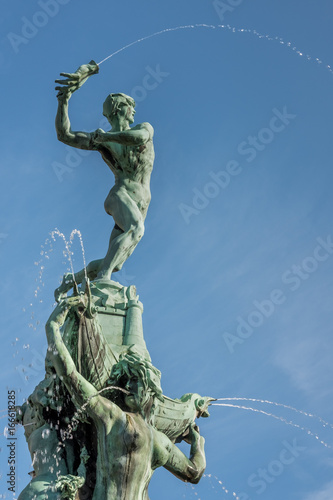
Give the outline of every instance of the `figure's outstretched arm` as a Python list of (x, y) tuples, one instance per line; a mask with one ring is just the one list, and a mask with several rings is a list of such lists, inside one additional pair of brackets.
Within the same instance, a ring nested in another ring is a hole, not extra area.
[(179, 449), (176, 445), (172, 445), (168, 459), (164, 466), (169, 471), (181, 480), (197, 484), (201, 478), (204, 472), (206, 466), (206, 462), (204, 448), (204, 438), (199, 434), (198, 429), (194, 423), (189, 427), (189, 438), (191, 445), (189, 460)]
[(80, 66), (75, 73), (60, 73), (65, 79), (59, 79), (55, 81), (62, 86), (56, 86), (58, 102), (58, 108), (55, 122), (58, 139), (62, 142), (71, 146), (86, 150), (95, 149), (92, 140), (92, 134), (78, 131), (76, 132), (72, 131), (68, 111), (68, 105), (71, 95), (82, 86), (91, 75), (98, 73), (99, 67), (93, 60), (88, 64)]
[(102, 419), (105, 417), (110, 418), (110, 416), (117, 418), (121, 418), (123, 413), (118, 406), (99, 395), (95, 387), (86, 380), (77, 370), (74, 362), (70, 354), (63, 341), (60, 330), (66, 319), (68, 313), (71, 307), (80, 306), (84, 309), (85, 307), (82, 296), (71, 297), (59, 303), (52, 313), (46, 324), (46, 333), (51, 360), (59, 377), (65, 384), (69, 392), (75, 399), (78, 405), (82, 407), (83, 404), (92, 418), (97, 416)]
[(125, 145), (140, 145), (145, 143), (152, 139), (154, 132), (153, 128), (150, 124), (145, 122), (130, 129), (122, 131), (116, 132), (105, 132), (101, 129), (98, 129), (94, 134), (94, 142), (98, 144), (102, 144), (106, 142), (113, 142)]

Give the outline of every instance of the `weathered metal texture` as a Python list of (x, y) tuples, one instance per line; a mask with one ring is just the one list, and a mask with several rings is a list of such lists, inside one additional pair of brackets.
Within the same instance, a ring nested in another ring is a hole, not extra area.
[[(98, 151), (115, 176), (115, 183), (105, 201), (105, 211), (113, 217), (115, 223), (105, 258), (90, 262), (86, 268), (74, 274), (67, 273), (55, 293), (57, 305), (46, 323), (46, 334), (49, 348), (46, 360), (46, 376), (18, 412), (17, 422), (23, 424), (34, 468), (32, 481), (21, 493), (18, 500), (58, 500), (62, 498), (86, 500), (148, 500), (148, 485), (155, 469), (163, 466), (181, 480), (198, 483), (205, 469), (204, 440), (194, 422), (196, 418), (209, 416), (207, 408), (212, 399), (189, 393), (176, 400), (163, 396), (160, 371), (153, 366), (144, 338), (142, 320), (143, 307), (134, 286), (125, 287), (111, 280), (111, 274), (120, 270), (144, 234), (144, 223), (150, 201), (150, 178), (154, 163), (153, 128), (147, 121), (133, 127), (135, 101), (125, 94), (110, 94), (105, 101), (103, 111), (112, 128), (108, 133), (100, 129), (90, 133), (72, 131), (68, 113), (69, 99), (99, 68), (93, 60), (72, 73), (62, 73), (64, 80), (58, 80), (58, 109), (56, 119), (57, 138), (67, 144), (81, 149)], [(190, 458), (186, 457), (175, 444), (183, 440), (190, 444)], [(73, 287), (75, 291), (71, 297), (65, 296)]]

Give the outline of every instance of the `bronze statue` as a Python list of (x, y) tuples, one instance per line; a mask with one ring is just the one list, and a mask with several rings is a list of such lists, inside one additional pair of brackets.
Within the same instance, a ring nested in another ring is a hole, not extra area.
[[(144, 233), (144, 223), (151, 198), (150, 185), (150, 179), (155, 157), (153, 143), (154, 129), (148, 122), (129, 127), (134, 122), (135, 108), (135, 103), (132, 98), (122, 93), (110, 94), (106, 99), (103, 106), (103, 113), (111, 125), (111, 129), (108, 133), (100, 129), (90, 133), (77, 131), (72, 131), (68, 113), (68, 106), (69, 100), (73, 93), (82, 86), (89, 76), (98, 72), (98, 65), (92, 61), (88, 65), (83, 65), (74, 73), (60, 73), (65, 79), (55, 81), (63, 86), (57, 86), (58, 108), (56, 119), (56, 129), (59, 140), (71, 146), (82, 149), (98, 151), (115, 176), (115, 184), (110, 191), (105, 201), (104, 206), (107, 213), (113, 217), (115, 225), (110, 238), (109, 247), (105, 258), (91, 262), (87, 267), (89, 279), (109, 279), (112, 273), (120, 270), (124, 263), (134, 250)], [(68, 291), (73, 285), (73, 277), (66, 275), (58, 294)], [(75, 282), (80, 283), (84, 277), (84, 270), (75, 275)]]
[[(148, 486), (155, 468), (163, 467), (182, 480), (197, 484), (205, 469), (204, 439), (195, 423), (196, 418), (209, 416), (208, 407), (213, 398), (190, 393), (173, 400), (163, 394), (160, 382), (161, 372), (153, 366), (144, 338), (142, 320), (143, 307), (134, 285), (127, 287), (110, 280), (112, 273), (120, 270), (127, 258), (131, 255), (144, 233), (144, 223), (150, 201), (150, 178), (154, 162), (153, 127), (147, 122), (133, 127), (135, 101), (123, 93), (110, 94), (104, 102), (103, 111), (111, 126), (109, 133), (99, 129), (92, 133), (72, 131), (68, 114), (68, 103), (71, 96), (93, 74), (98, 72), (98, 65), (93, 61), (72, 73), (61, 73), (63, 80), (58, 80), (58, 109), (56, 119), (56, 127), (59, 140), (73, 147), (98, 151), (115, 176), (115, 183), (105, 201), (105, 211), (113, 217), (115, 223), (105, 258), (90, 262), (87, 268), (74, 274), (66, 274), (54, 294), (58, 303), (46, 324), (46, 334), (49, 346), (46, 361), (46, 377), (37, 387), (26, 403), (18, 408), (18, 422), (23, 424), (34, 466), (33, 479), (20, 495), (19, 500), (59, 500), (63, 498), (69, 500), (148, 500)], [(186, 457), (175, 444), (184, 441), (190, 444), (190, 458)], [(70, 288), (74, 288), (73, 296), (65, 297)], [(85, 282), (80, 291), (77, 285)]]

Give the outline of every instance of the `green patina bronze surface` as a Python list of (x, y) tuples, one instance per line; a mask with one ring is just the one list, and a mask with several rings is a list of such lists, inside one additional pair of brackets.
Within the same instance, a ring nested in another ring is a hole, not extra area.
[[(205, 469), (204, 441), (195, 423), (195, 418), (210, 416), (207, 409), (213, 398), (187, 393), (177, 400), (164, 396), (161, 385), (161, 373), (152, 363), (144, 338), (142, 320), (143, 306), (134, 286), (125, 287), (110, 279), (112, 274), (119, 270), (134, 250), (144, 232), (144, 223), (150, 200), (150, 177), (154, 162), (153, 129), (147, 122), (130, 128), (134, 120), (134, 100), (124, 94), (110, 94), (104, 103), (103, 112), (112, 127), (109, 133), (99, 129), (92, 133), (72, 131), (68, 114), (68, 103), (71, 96), (92, 75), (98, 73), (98, 66), (92, 61), (87, 65), (83, 65), (74, 73), (61, 73), (65, 80), (59, 80), (56, 125), (58, 139), (74, 147), (98, 151), (115, 176), (115, 182), (105, 202), (105, 208), (115, 222), (105, 258), (90, 262), (86, 268), (74, 275), (66, 274), (54, 294), (58, 303), (46, 324), (48, 351), (46, 358), (46, 375), (25, 403), (17, 409), (17, 422), (23, 424), (33, 465), (32, 480), (19, 496), (19, 500), (148, 500), (148, 485), (155, 469), (162, 466), (183, 481), (198, 483)], [(175, 444), (183, 440), (190, 444), (190, 454), (188, 459)], [(73, 287), (73, 296), (66, 296)]]
[[(144, 233), (144, 223), (147, 213), (151, 197), (150, 188), (150, 179), (155, 156), (153, 144), (154, 129), (149, 123), (143, 123), (130, 128), (134, 121), (135, 109), (135, 102), (131, 97), (121, 93), (108, 94), (103, 106), (103, 113), (110, 124), (111, 130), (106, 132), (99, 128), (93, 132), (72, 131), (68, 111), (69, 100), (73, 93), (93, 74), (98, 72), (98, 65), (92, 61), (87, 65), (83, 65), (74, 73), (61, 73), (66, 78), (62, 80), (55, 80), (62, 86), (56, 87), (58, 94), (58, 109), (56, 119), (56, 127), (58, 139), (66, 144), (81, 149), (98, 151), (107, 165), (113, 173), (115, 178), (115, 184), (110, 191), (104, 203), (105, 211), (114, 218), (115, 225), (110, 238), (108, 250), (104, 259), (93, 261), (87, 266), (88, 276), (91, 280), (96, 278), (103, 279), (109, 279), (112, 273), (120, 270), (127, 258), (131, 255)], [(81, 282), (85, 273), (81, 271), (74, 277), (77, 283)], [(59, 293), (67, 290), (65, 281)]]

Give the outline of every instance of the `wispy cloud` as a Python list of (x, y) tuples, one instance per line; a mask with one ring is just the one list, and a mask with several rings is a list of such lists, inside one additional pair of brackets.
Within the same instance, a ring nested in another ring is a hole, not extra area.
[(321, 490), (314, 492), (310, 493), (304, 500), (331, 500), (333, 497), (333, 481), (324, 486)]

